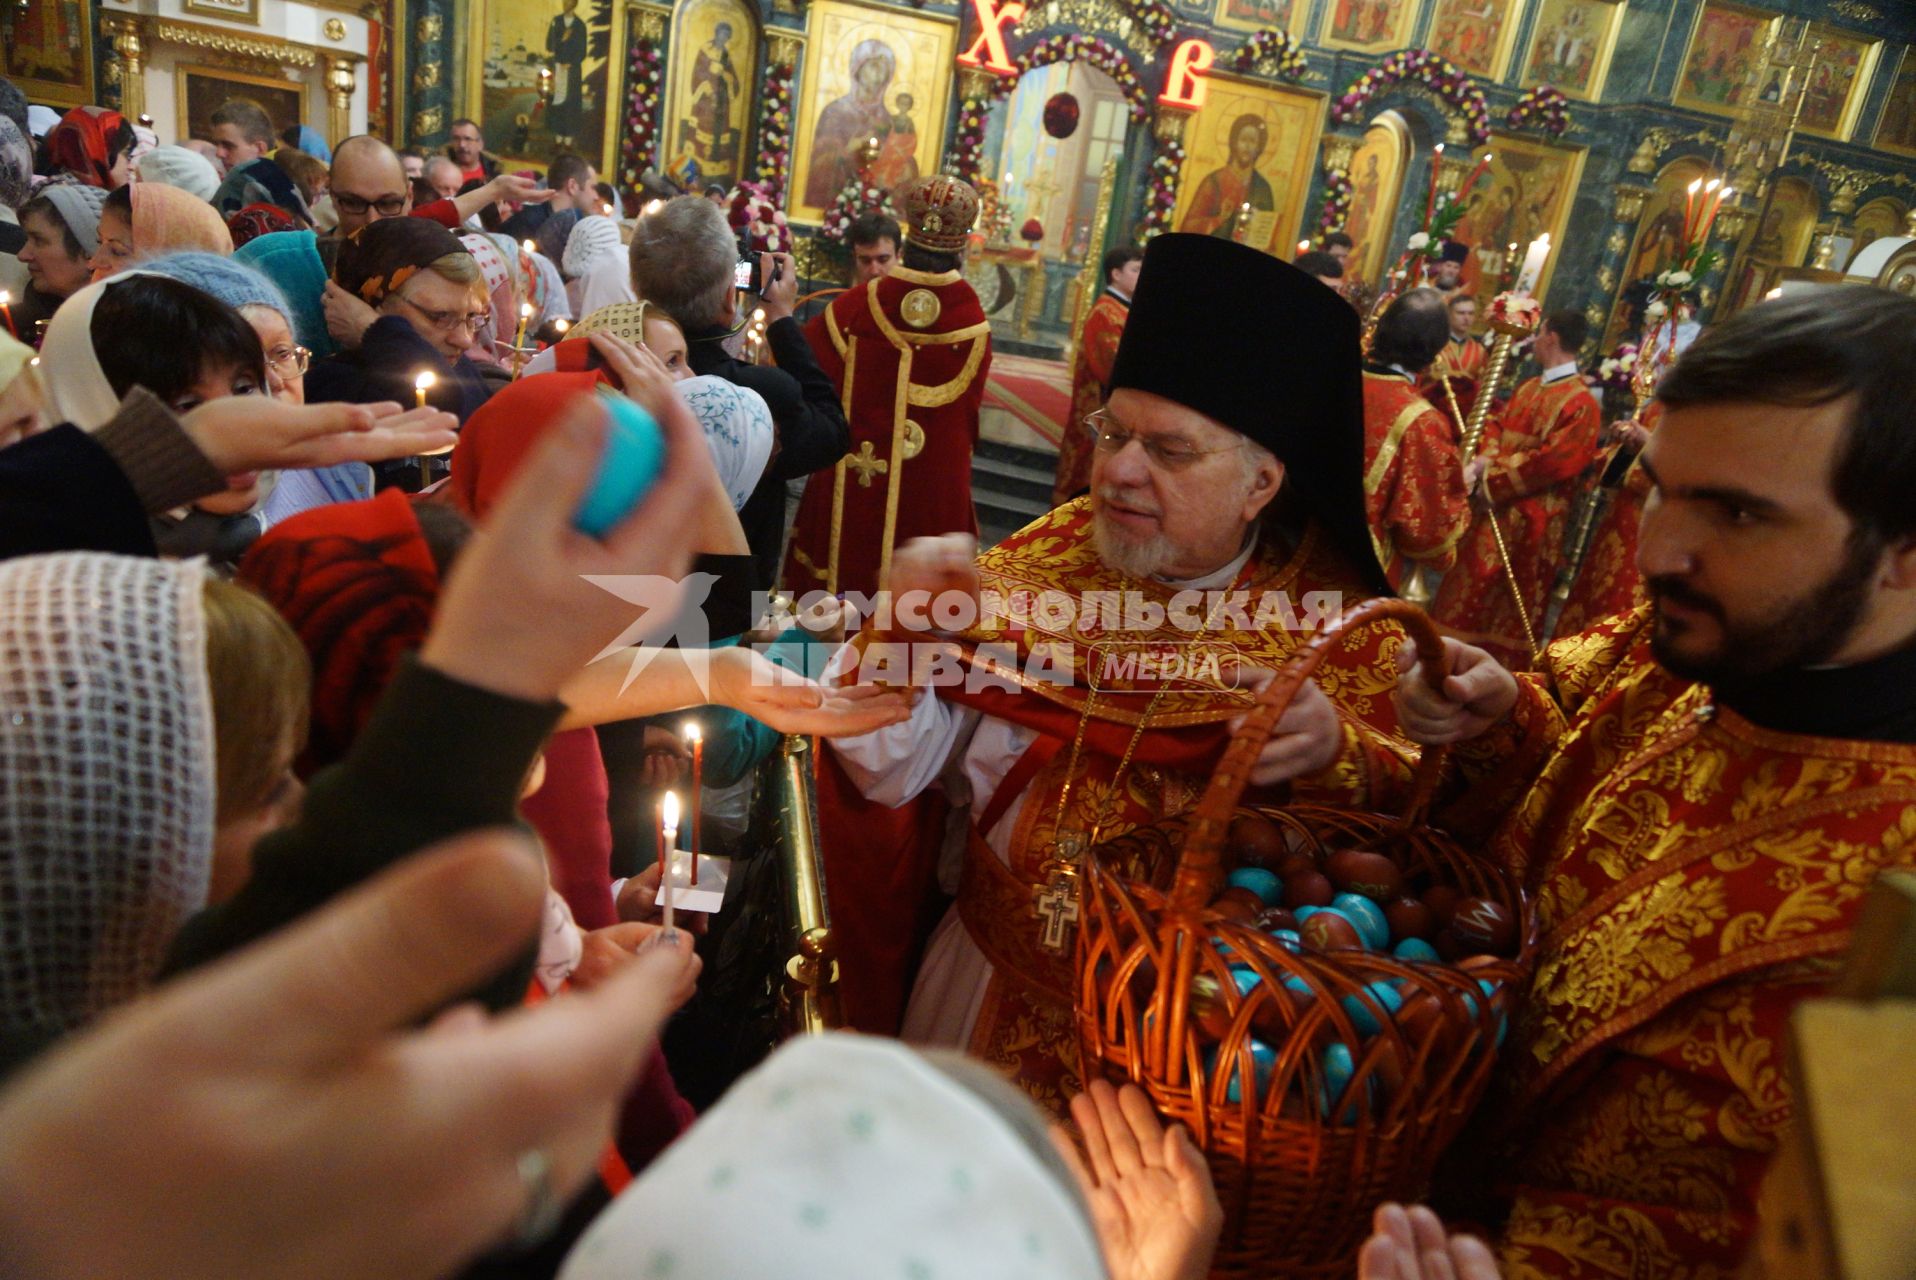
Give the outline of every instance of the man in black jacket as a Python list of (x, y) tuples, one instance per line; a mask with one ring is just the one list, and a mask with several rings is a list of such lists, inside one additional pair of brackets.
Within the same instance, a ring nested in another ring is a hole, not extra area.
[(757, 589), (769, 591), (776, 579), (785, 527), (787, 481), (832, 466), (850, 449), (850, 432), (835, 385), (818, 364), (793, 313), (797, 275), (789, 254), (763, 254), (760, 263), (767, 343), (774, 365), (751, 364), (733, 357), (721, 345), (739, 324), (734, 272), (738, 259), (737, 240), (717, 206), (699, 196), (673, 198), (640, 221), (631, 242), (632, 277), (637, 295), (664, 310), (680, 323), (690, 347), (689, 363), (696, 374), (715, 375), (758, 392), (769, 406), (777, 432), (772, 460), (739, 515), (753, 554)]

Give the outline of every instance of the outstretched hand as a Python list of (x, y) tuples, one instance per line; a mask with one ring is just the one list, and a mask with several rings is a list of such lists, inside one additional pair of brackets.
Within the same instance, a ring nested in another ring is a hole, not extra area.
[(1085, 1140), (1089, 1169), (1064, 1130), (1053, 1127), (1052, 1141), (1077, 1178), (1088, 1201), (1111, 1280), (1204, 1280), (1224, 1221), (1207, 1166), (1182, 1126), (1164, 1127), (1141, 1089), (1128, 1083), (1120, 1089), (1095, 1079), (1085, 1092), (1072, 1098), (1071, 1113)]
[(216, 469), (226, 476), (261, 470), (316, 468), (352, 461), (369, 462), (448, 452), (456, 442), (457, 420), (450, 414), (431, 408), (407, 410), (392, 402), (359, 405), (332, 403), (297, 406), (270, 397), (228, 396), (206, 402), (180, 417), (181, 427)]
[(652, 946), (592, 991), (490, 1019), (465, 1005), (419, 1029), (418, 1021), (494, 973), (530, 942), (540, 924), (545, 880), (538, 856), (515, 832), (482, 830), (424, 850), (262, 942), (119, 1010), (18, 1075), (0, 1098), (0, 1232), (9, 1272), (52, 1280), (113, 1275), (179, 1275), (211, 1280), (272, 1275), (290, 1280), (348, 1275), (366, 1280), (447, 1274), (506, 1235), (530, 1204), (521, 1161), (538, 1152), (562, 1201), (590, 1177), (619, 1107), (655, 1039), (690, 963), (686, 950)]
[(1405, 734), (1414, 742), (1433, 747), (1476, 738), (1506, 716), (1515, 705), (1519, 692), (1516, 678), (1487, 652), (1449, 638), (1443, 638), (1445, 674), (1440, 687), (1433, 687), (1425, 678), (1415, 642), (1408, 641), (1399, 649), (1396, 660), (1400, 676), (1392, 698)]
[[(1252, 768), (1250, 780), (1254, 785), (1269, 786), (1318, 772), (1334, 764), (1343, 746), (1343, 730), (1335, 707), (1313, 680), (1305, 680), (1278, 721)], [(1269, 668), (1241, 665), (1235, 668), (1238, 687), (1255, 696), (1278, 675)], [(1229, 721), (1229, 728), (1234, 734), (1245, 718), (1243, 714)]]
[(1501, 1280), (1501, 1270), (1485, 1242), (1473, 1236), (1448, 1233), (1436, 1215), (1424, 1205), (1407, 1208), (1393, 1202), (1378, 1207), (1374, 1216), (1374, 1232), (1359, 1254), (1358, 1280)]
[(770, 661), (755, 650), (738, 646), (713, 652), (715, 701), (753, 717), (781, 733), (833, 737), (858, 736), (904, 720), (910, 715), (910, 702), (898, 692), (881, 686), (826, 686)]

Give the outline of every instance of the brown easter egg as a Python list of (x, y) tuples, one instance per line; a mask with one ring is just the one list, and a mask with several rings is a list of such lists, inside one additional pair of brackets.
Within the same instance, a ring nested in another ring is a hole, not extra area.
[(1245, 813), (1234, 818), (1230, 825), (1226, 841), (1226, 850), (1235, 866), (1272, 867), (1288, 853), (1283, 833), (1270, 819), (1257, 814)]
[(1319, 861), (1313, 853), (1305, 850), (1299, 850), (1286, 853), (1274, 868), (1280, 879), (1287, 880), (1297, 875), (1320, 871)]
[(1362, 939), (1355, 926), (1345, 916), (1329, 911), (1321, 911), (1304, 922), (1300, 932), (1301, 939), (1306, 945), (1318, 950), (1364, 949)]
[(1436, 927), (1440, 929), (1448, 925), (1457, 903), (1463, 895), (1456, 888), (1446, 885), (1435, 885), (1421, 894), (1423, 903), (1431, 909)]
[(1365, 850), (1346, 850), (1332, 856), (1325, 865), (1325, 872), (1336, 887), (1345, 891), (1359, 894), (1381, 904), (1389, 902), (1400, 895), (1403, 885), (1403, 876), (1398, 866), (1386, 856)]
[(1251, 1024), (1254, 1036), (1268, 1044), (1281, 1045), (1287, 1037), (1289, 1021), (1287, 1014), (1287, 1005), (1282, 994), (1263, 995), (1254, 991), (1252, 998), (1255, 1002), (1253, 1006)]
[(1420, 1048), (1427, 1038), (1442, 1021), (1443, 1009), (1437, 997), (1427, 990), (1411, 996), (1395, 1014), (1394, 1019), (1400, 1031), (1413, 1050)]
[(1284, 882), (1283, 905), (1293, 910), (1307, 906), (1327, 907), (1335, 895), (1335, 889), (1328, 877), (1318, 871), (1309, 871), (1291, 877)]
[(1410, 897), (1400, 897), (1385, 906), (1384, 912), (1393, 942), (1413, 937), (1429, 941), (1435, 932), (1436, 925), (1434, 913), (1423, 901)]
[(1459, 900), (1446, 930), (1459, 942), (1463, 954), (1483, 953), (1496, 956), (1514, 956), (1517, 946), (1517, 925), (1511, 913), (1500, 904), (1486, 898), (1470, 897)]

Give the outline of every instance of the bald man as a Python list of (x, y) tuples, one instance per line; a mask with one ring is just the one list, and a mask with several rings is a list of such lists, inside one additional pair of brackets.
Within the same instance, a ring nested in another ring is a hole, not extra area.
[(335, 148), (331, 171), (330, 191), (339, 216), (337, 234), (341, 239), (382, 218), (412, 215), (430, 218), (455, 230), (486, 204), (497, 202), (534, 203), (550, 199), (553, 193), (539, 189), (532, 180), (504, 173), (474, 191), (412, 208), (411, 187), (398, 154), (385, 142), (371, 135), (354, 135)]

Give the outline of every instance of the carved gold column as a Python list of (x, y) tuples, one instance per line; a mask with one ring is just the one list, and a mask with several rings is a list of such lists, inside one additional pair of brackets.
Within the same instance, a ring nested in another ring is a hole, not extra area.
[(129, 120), (136, 120), (146, 112), (144, 97), (144, 47), (142, 33), (137, 19), (131, 16), (110, 13), (101, 15), (102, 33), (108, 36), (115, 56), (114, 66), (109, 74), (118, 81), (120, 88), (121, 114)]
[(354, 57), (326, 54), (324, 80), (327, 93), (329, 109), (328, 124), (331, 138), (345, 138), (352, 135), (352, 98), (357, 87)]
[(1071, 287), (1070, 316), (1069, 323), (1071, 336), (1066, 348), (1064, 360), (1067, 369), (1075, 367), (1075, 358), (1089, 310), (1106, 286), (1101, 263), (1108, 241), (1108, 226), (1115, 188), (1118, 163), (1114, 156), (1102, 168), (1092, 221), (1092, 232), (1081, 269)]

